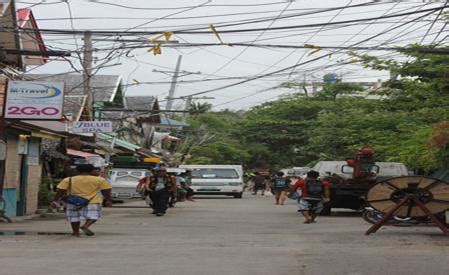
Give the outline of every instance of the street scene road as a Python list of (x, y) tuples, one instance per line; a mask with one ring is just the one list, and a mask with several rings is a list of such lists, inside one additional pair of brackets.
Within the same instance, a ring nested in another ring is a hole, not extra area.
[[(69, 235), (69, 225), (60, 214), (49, 214), (43, 217), (26, 220), (10, 224), (2, 223), (0, 241), (0, 274), (216, 274), (393, 274), (449, 274), (449, 240), (435, 227), (384, 227), (375, 234), (368, 236), (363, 235), (369, 226), (356, 212), (337, 211), (330, 217), (318, 217), (316, 224), (303, 224), (303, 219), (297, 212), (296, 202), (290, 199), (285, 206), (275, 205), (272, 196), (260, 197), (246, 193), (242, 199), (219, 197), (204, 197), (192, 202), (179, 203), (163, 217), (151, 216), (149, 208), (106, 208), (104, 218), (92, 228), (97, 234), (93, 237), (75, 238)], [(144, 201), (136, 200), (113, 206), (144, 206)]]
[(0, 0), (0, 275), (84, 275), (159, 274), (356, 275), (449, 274), (449, 1), (411, 1), (333, 0), (296, 1), (252, 0), (122, 1)]

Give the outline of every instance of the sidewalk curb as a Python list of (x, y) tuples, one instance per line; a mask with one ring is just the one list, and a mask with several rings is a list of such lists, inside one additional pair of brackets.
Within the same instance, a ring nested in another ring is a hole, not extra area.
[(12, 223), (19, 222), (28, 221), (34, 219), (40, 218), (44, 218), (50, 216), (57, 216), (58, 214), (62, 214), (64, 213), (54, 212), (51, 213), (47, 212), (47, 209), (38, 209), (35, 214), (34, 214), (23, 216), (10, 217), (10, 218), (12, 221)]
[(33, 214), (31, 215), (24, 216), (10, 217), (10, 218), (12, 221), (12, 223), (25, 221), (40, 217), (41, 214)]

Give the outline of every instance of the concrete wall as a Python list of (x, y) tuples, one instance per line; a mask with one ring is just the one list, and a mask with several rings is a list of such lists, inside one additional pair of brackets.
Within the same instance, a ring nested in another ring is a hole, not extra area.
[(18, 154), (18, 139), (12, 136), (8, 136), (7, 141), (7, 157), (6, 161), (5, 180), (5, 188), (16, 188), (19, 192), (20, 180), (20, 169), (22, 156)]
[(28, 166), (28, 184), (27, 193), (26, 214), (28, 215), (35, 214), (36, 211), (38, 206), (38, 197), (39, 187), (41, 183), (42, 169), (42, 165), (31, 165), (33, 166)]
[[(12, 22), (16, 22), (17, 18), (15, 13), (15, 9), (14, 5), (9, 5), (8, 9), (5, 12), (3, 16), (0, 16), (0, 28), (6, 29), (6, 31), (0, 31), (0, 43), (3, 48), (10, 49), (19, 49), (21, 45), (18, 45), (18, 37), (10, 30), (17, 25)], [(16, 67), (20, 65), (20, 55), (6, 54), (6, 60), (2, 62)]]
[[(20, 185), (21, 163), (23, 156), (18, 154), (19, 146), (18, 135), (14, 135), (10, 134), (12, 135), (8, 135), (7, 144), (7, 155), (5, 177), (5, 189), (16, 189), (16, 203), (19, 198), (20, 190)], [(37, 209), (38, 205), (38, 197), (39, 187), (41, 183), (42, 175), (42, 165), (41, 164), (37, 165), (28, 165), (28, 171), (26, 197), (26, 215), (30, 215), (35, 213)]]

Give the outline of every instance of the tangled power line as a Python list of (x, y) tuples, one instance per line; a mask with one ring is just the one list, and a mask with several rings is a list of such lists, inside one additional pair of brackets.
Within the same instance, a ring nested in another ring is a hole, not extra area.
[[(105, 67), (131, 57), (133, 52), (145, 50), (154, 45), (148, 42), (150, 36), (168, 32), (185, 42), (162, 44), (162, 48), (181, 51), (189, 49), (194, 49), (209, 54), (226, 55), (212, 52), (209, 48), (228, 49), (244, 48), (240, 53), (230, 57), (209, 74), (201, 79), (192, 79), (179, 81), (180, 86), (198, 83), (209, 83), (238, 80), (231, 83), (194, 92), (191, 96), (217, 92), (258, 80), (264, 79), (278, 82), (282, 78), (313, 70), (321, 70), (353, 64), (344, 56), (348, 51), (383, 52), (396, 52), (402, 48), (391, 43), (406, 43), (418, 39), (417, 43), (423, 43), (428, 40), (436, 44), (442, 44), (447, 37), (446, 22), (443, 15), (448, 3), (408, 3), (400, 4), (396, 1), (371, 1), (362, 3), (348, 0), (345, 5), (335, 7), (309, 8), (295, 6), (294, 2), (270, 1), (245, 4), (219, 3), (212, 1), (205, 1), (196, 5), (147, 7), (140, 5), (110, 3), (105, 1), (87, 1), (90, 6), (124, 11), (161, 12), (170, 12), (161, 16), (135, 17), (146, 22), (123, 28), (97, 29), (84, 29), (76, 28), (78, 20), (92, 20), (90, 16), (76, 16), (76, 9), (67, 1), (16, 1), (17, 4), (35, 9), (40, 6), (55, 7), (59, 4), (64, 5), (69, 12), (68, 17), (55, 16), (47, 18), (37, 16), (39, 22), (68, 21), (71, 28), (39, 28), (42, 34), (51, 45), (49, 51), (64, 51), (74, 53), (71, 57), (63, 58), (72, 66), (70, 72), (78, 70), (84, 48), (79, 42), (80, 36), (88, 31), (95, 37), (99, 38), (93, 50), (98, 56), (96, 70), (97, 74)], [(250, 49), (283, 52), (290, 50), (289, 54), (269, 65), (257, 60), (251, 60), (245, 64), (267, 67), (253, 75), (211, 77), (234, 62), (242, 62), (244, 55)], [(345, 31), (355, 27), (363, 27), (360, 31), (340, 43), (317, 43), (311, 40), (339, 29)], [(213, 23), (219, 34), (226, 38), (225, 42), (216, 43), (210, 42), (212, 35), (209, 24), (194, 22), (177, 26), (152, 25), (156, 22), (175, 21), (183, 22), (191, 19), (206, 20), (221, 20)], [(137, 83), (124, 83), (124, 87), (143, 85), (171, 84), (171, 81), (141, 81)], [(131, 58), (136, 64), (134, 71), (140, 71), (142, 65), (151, 66), (145, 63), (145, 58)], [(371, 34), (365, 33), (373, 30), (373, 26), (393, 24), (391, 28), (381, 32), (377, 30)], [(303, 58), (293, 58), (293, 65), (282, 65), (300, 49)], [(337, 53), (344, 59), (337, 63), (328, 58)], [(0, 30), (15, 33), (31, 30), (24, 28), (18, 30), (3, 28)], [(257, 90), (266, 92), (279, 85), (270, 85)], [(133, 20), (132, 16), (120, 16), (117, 20)], [(368, 14), (377, 10), (384, 12), (380, 15), (370, 16)], [(195, 14), (191, 13), (199, 11), (213, 10), (216, 14), (205, 12)], [(424, 35), (418, 35), (417, 31), (425, 27)], [(350, 42), (361, 36), (369, 36), (356, 42)], [(303, 37), (304, 43), (298, 43), (298, 37)], [(324, 22), (317, 22), (321, 18), (330, 18)], [(319, 64), (318, 60), (328, 60), (323, 64)], [(249, 98), (248, 93), (238, 98)], [(103, 19), (111, 18), (105, 12)], [(316, 56), (320, 50), (327, 53)], [(399, 12), (395, 10), (396, 6), (402, 8)], [(259, 26), (267, 21), (268, 26)], [(239, 100), (231, 99), (230, 104)], [(194, 39), (194, 43), (185, 41)], [(311, 20), (304, 23), (300, 20)], [(240, 18), (246, 15), (250, 18)], [(206, 39), (210, 41), (197, 42)]]

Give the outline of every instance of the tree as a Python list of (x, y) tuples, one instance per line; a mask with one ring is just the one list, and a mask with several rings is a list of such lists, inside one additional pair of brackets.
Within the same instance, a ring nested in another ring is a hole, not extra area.
[[(189, 122), (194, 129), (204, 129), (204, 135), (211, 137), (201, 145), (192, 146), (192, 158), (189, 162), (214, 163), (237, 163), (253, 168), (260, 167), (283, 168), (287, 167), (312, 165), (320, 160), (343, 160), (351, 156), (356, 149), (365, 146), (373, 146), (380, 157), (378, 161), (390, 161), (403, 162), (410, 168), (429, 172), (446, 165), (449, 154), (449, 77), (449, 57), (445, 55), (420, 53), (416, 45), (401, 51), (410, 58), (405, 63), (392, 60), (381, 60), (376, 57), (357, 55), (363, 65), (373, 69), (387, 70), (398, 76), (385, 83), (381, 89), (370, 91), (378, 99), (369, 99), (358, 96), (362, 87), (340, 82), (326, 84), (321, 91), (307, 97), (300, 93), (294, 93), (280, 99), (257, 106), (246, 112), (210, 112), (199, 114), (190, 118)], [(301, 87), (302, 83), (288, 82), (281, 86), (294, 89)]]
[(190, 106), (189, 111), (196, 114), (204, 113), (210, 111), (212, 108), (212, 104), (208, 103), (192, 102)]

